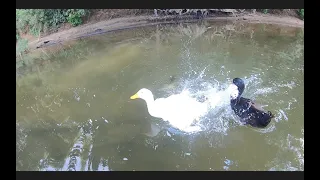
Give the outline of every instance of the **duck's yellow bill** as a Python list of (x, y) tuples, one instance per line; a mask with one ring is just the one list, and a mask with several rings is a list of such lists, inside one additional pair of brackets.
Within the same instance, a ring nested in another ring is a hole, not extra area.
[(138, 94), (134, 94), (134, 95), (129, 98), (131, 99), (135, 99), (139, 98)]

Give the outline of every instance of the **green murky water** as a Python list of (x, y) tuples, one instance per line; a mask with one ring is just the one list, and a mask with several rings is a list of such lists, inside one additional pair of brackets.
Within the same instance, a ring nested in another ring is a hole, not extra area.
[[(18, 62), (16, 98), (16, 170), (113, 170), (203, 170), (207, 171), (230, 170), (304, 170), (304, 32), (300, 29), (267, 25), (225, 24), (213, 24), (206, 22), (198, 24), (162, 25), (122, 31), (96, 36), (70, 43), (64, 49), (60, 46), (42, 50), (28, 57), (24, 63)], [(150, 88), (156, 97), (165, 97), (188, 86), (190, 90), (200, 91), (198, 87), (202, 82), (217, 88), (227, 86), (233, 77), (242, 77), (247, 84), (243, 96), (254, 99), (277, 116), (266, 129), (257, 129), (241, 125), (228, 106), (212, 110), (203, 122), (207, 128), (199, 133), (188, 135), (173, 129), (165, 121), (149, 116), (145, 103), (140, 100), (132, 100), (128, 98), (142, 88)], [(175, 77), (174, 83), (170, 81), (170, 75)], [(30, 67), (31, 62), (37, 64)]]

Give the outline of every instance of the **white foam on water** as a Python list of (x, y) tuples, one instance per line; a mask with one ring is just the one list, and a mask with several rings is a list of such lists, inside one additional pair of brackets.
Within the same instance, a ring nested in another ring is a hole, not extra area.
[(279, 111), (282, 115), (287, 122), (288, 120), (288, 118), (286, 114), (283, 110), (280, 109)]
[(283, 120), (288, 121), (288, 118), (285, 112), (281, 109), (280, 108), (275, 116), (274, 120), (276, 121), (274, 122), (278, 122), (277, 123)]
[(294, 89), (292, 88), (296, 87), (296, 83), (293, 81), (285, 83), (282, 84), (279, 84), (278, 87), (286, 87), (290, 89)]
[(295, 153), (296, 159), (299, 163), (299, 169), (304, 169), (304, 137), (298, 138), (290, 134), (288, 134), (287, 139), (287, 145), (288, 149)]
[(276, 130), (276, 126), (275, 123), (274, 123), (271, 121), (270, 125), (265, 128), (256, 129), (256, 128), (252, 130), (262, 133), (269, 133), (275, 130)]

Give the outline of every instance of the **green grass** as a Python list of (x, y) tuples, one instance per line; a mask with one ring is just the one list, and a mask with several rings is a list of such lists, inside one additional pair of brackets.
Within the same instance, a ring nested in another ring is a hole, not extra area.
[(17, 45), (16, 50), (16, 54), (19, 58), (26, 52), (27, 48), (28, 41), (20, 38), (20, 34), (30, 34), (34, 36), (38, 36), (42, 33), (45, 33), (50, 31), (54, 31), (59, 28), (60, 25), (64, 23), (69, 23), (73, 26), (77, 26), (83, 24), (82, 18), (86, 16), (90, 13), (90, 10), (82, 9), (16, 9), (16, 37)]

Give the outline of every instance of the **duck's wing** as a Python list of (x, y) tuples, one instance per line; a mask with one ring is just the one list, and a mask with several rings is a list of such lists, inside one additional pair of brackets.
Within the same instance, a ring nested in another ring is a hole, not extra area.
[(263, 109), (261, 104), (256, 103), (252, 100), (247, 98), (241, 98), (241, 100), (246, 102), (248, 104), (248, 108), (252, 107), (260, 111), (266, 112), (267, 111)]
[(254, 103), (256, 102), (251, 101), (251, 106), (258, 110), (265, 112), (267, 111), (261, 107), (263, 106), (260, 104)]
[(171, 113), (167, 111), (171, 111), (169, 110), (172, 109), (172, 103), (170, 103), (171, 98), (159, 98), (155, 100), (154, 105), (154, 110), (157, 112), (158, 116), (162, 117), (163, 119), (163, 115), (167, 113)]
[(240, 97), (240, 101), (238, 103), (241, 107), (241, 109), (245, 110), (245, 111), (249, 109), (251, 107), (252, 103), (252, 101), (250, 99), (246, 98)]
[(166, 98), (159, 98), (155, 100), (154, 106), (154, 110), (157, 114), (159, 118), (160, 116), (163, 120), (168, 121), (172, 120), (173, 119), (177, 119), (177, 115), (181, 114), (180, 110), (184, 108), (184, 103), (181, 102), (181, 98), (177, 95), (172, 95)]
[(258, 104), (252, 101), (251, 102), (251, 106), (257, 110), (267, 114), (271, 117), (269, 118), (274, 118), (275, 117), (273, 113), (270, 111), (266, 111), (268, 110), (263, 109), (261, 104)]
[(196, 101), (196, 100), (187, 96), (183, 94), (180, 94), (176, 95), (172, 95), (165, 99), (158, 99), (155, 101), (156, 107), (162, 110), (159, 110), (162, 119), (169, 122), (169, 123), (175, 127), (180, 128), (184, 128), (192, 124), (193, 121), (196, 120), (206, 113), (207, 109), (207, 105)]

